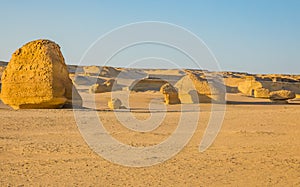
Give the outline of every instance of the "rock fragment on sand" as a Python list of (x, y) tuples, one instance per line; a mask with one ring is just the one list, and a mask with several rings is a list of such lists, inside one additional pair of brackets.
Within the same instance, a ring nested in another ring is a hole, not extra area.
[(117, 98), (115, 98), (111, 99), (108, 103), (108, 107), (113, 110), (115, 109), (119, 109), (122, 108), (122, 104), (121, 100)]
[(70, 106), (72, 105), (78, 107), (82, 106), (82, 101), (80, 96), (74, 87), (70, 78), (69, 77), (69, 73), (59, 46), (54, 42), (47, 40), (36, 40), (26, 44), (15, 52), (2, 75), (2, 88), (1, 97), (3, 102), (15, 109), (21, 109), (26, 108), (30, 109), (49, 108), (60, 108), (67, 105)]

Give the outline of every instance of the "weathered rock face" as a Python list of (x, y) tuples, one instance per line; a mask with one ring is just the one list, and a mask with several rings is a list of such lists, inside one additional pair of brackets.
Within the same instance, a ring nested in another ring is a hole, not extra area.
[(164, 100), (166, 104), (179, 104), (181, 103), (179, 97), (178, 98), (178, 93), (175, 87), (174, 88), (171, 84), (167, 83), (163, 85), (160, 90), (161, 93), (164, 94), (164, 98), (165, 98)]
[(254, 97), (257, 98), (269, 98), (269, 93), (270, 93), (268, 89), (264, 88), (257, 88), (259, 89), (255, 89), (254, 92)]
[[(299, 81), (295, 81), (289, 80), (289, 82), (284, 82), (276, 80), (271, 81), (270, 79), (266, 78), (262, 79), (262, 78), (252, 76), (252, 77), (249, 76), (245, 78), (243, 82), (240, 82), (238, 86), (238, 90), (242, 93), (248, 96), (254, 96), (255, 98), (254, 92), (259, 89), (262, 88), (268, 89), (270, 92), (274, 91), (283, 90), (287, 90), (295, 92), (297, 94), (299, 93), (300, 95), (300, 83)], [(284, 80), (286, 79), (282, 79), (280, 80)]]
[(162, 85), (166, 84), (167, 82), (167, 81), (157, 78), (146, 78), (139, 80), (135, 81), (129, 86), (129, 90), (139, 92), (149, 91), (150, 90), (155, 91), (159, 91)]
[(239, 83), (238, 88), (239, 91), (247, 96), (254, 96), (254, 90), (256, 90), (263, 87), (263, 86), (260, 82), (256, 81), (254, 77), (246, 77), (246, 79), (242, 82)]
[(1, 96), (2, 100), (5, 104), (9, 105), (15, 109), (30, 108), (60, 108), (67, 105), (71, 105), (79, 107), (82, 105), (82, 100), (76, 89), (74, 88), (71, 80), (59, 46), (54, 42), (47, 40), (36, 40), (26, 44), (14, 53), (9, 63), (2, 76), (2, 89)]
[(293, 91), (285, 90), (278, 90), (280, 91), (275, 91), (270, 93), (270, 100), (274, 101), (281, 100), (285, 100), (294, 99), (296, 96), (294, 92)]
[(98, 85), (98, 83), (93, 85), (89, 88), (89, 93), (99, 93), (110, 92), (112, 91), (115, 80), (111, 79), (108, 80), (103, 83), (99, 83)]
[(85, 66), (84, 68), (83, 66), (84, 73), (87, 75), (97, 76), (106, 77), (117, 77), (120, 72), (120, 71), (115, 68), (106, 66)]
[(73, 83), (77, 86), (82, 85), (86, 86), (90, 86), (96, 84), (102, 84), (107, 80), (96, 77), (86, 76), (76, 75), (72, 77), (71, 78), (73, 79)]
[(205, 78), (203, 78), (192, 73), (188, 73), (188, 74), (178, 81), (175, 85), (178, 91), (179, 97), (182, 103), (209, 103), (213, 101), (216, 102), (224, 102), (225, 100), (225, 85), (220, 82), (219, 81), (214, 79), (210, 79), (209, 81)]

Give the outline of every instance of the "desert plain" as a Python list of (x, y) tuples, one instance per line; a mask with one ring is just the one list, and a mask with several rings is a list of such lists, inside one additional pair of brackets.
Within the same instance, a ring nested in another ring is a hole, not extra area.
[[(91, 101), (86, 98), (91, 95), (84, 79), (91, 72), (85, 72), (76, 80), (74, 73), (74, 66), (69, 66), (70, 76), (77, 87), (83, 101), (83, 109), (72, 109), (68, 108), (56, 109), (27, 109), (15, 110), (0, 102), (0, 186), (160, 186), (300, 186), (300, 100), (296, 98), (290, 100), (286, 103), (279, 103), (273, 102), (266, 98), (255, 98), (239, 92), (233, 91), (226, 94), (226, 109), (222, 127), (213, 144), (205, 152), (199, 152), (199, 145), (211, 115), (211, 103), (194, 103), (200, 106), (200, 114), (197, 128), (191, 139), (179, 153), (162, 163), (147, 167), (127, 167), (109, 161), (97, 154), (87, 145), (78, 128), (74, 115), (74, 110), (84, 110), (88, 112), (91, 107)], [(95, 100), (97, 114), (108, 132), (119, 141), (132, 146), (145, 147), (157, 144), (169, 137), (177, 126), (182, 113), (181, 108), (182, 104), (168, 105), (166, 115), (159, 127), (151, 132), (136, 132), (128, 129), (121, 124), (116, 117), (116, 113), (125, 111), (119, 110), (112, 110), (107, 106), (113, 92), (92, 93)], [(129, 102), (130, 106), (125, 106), (131, 110), (125, 110), (140, 120), (148, 119), (151, 115), (149, 108), (149, 102), (160, 104), (164, 104), (164, 96), (158, 90), (130, 91)], [(181, 70), (133, 70), (136, 72), (154, 75), (168, 75), (180, 79), (183, 75)], [(105, 79), (115, 77), (110, 71), (101, 77)], [(124, 94), (126, 89), (118, 89), (115, 93)], [(3, 64), (4, 69), (7, 64)]]

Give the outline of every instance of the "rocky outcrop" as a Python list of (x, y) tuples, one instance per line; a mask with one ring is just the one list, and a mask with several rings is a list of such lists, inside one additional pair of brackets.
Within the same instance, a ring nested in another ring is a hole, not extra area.
[(180, 99), (182, 103), (203, 103), (220, 102), (224, 102), (225, 100), (225, 95), (226, 89), (224, 84), (220, 81), (218, 76), (213, 76), (209, 78), (204, 78), (203, 75), (196, 74), (189, 72), (188, 73), (188, 74), (181, 79), (175, 84), (175, 88), (178, 90), (179, 98)]
[(1, 97), (3, 102), (15, 109), (30, 108), (60, 108), (64, 106), (74, 106), (79, 107), (83, 104), (81, 98), (77, 91), (73, 86), (71, 79), (69, 77), (69, 73), (59, 46), (54, 42), (47, 40), (36, 40), (26, 44), (15, 52), (12, 57), (2, 76), (2, 88)]
[(293, 91), (285, 90), (278, 90), (280, 91), (275, 91), (270, 93), (270, 100), (274, 101), (278, 101), (285, 100), (294, 99), (296, 96), (294, 92)]
[(84, 66), (83, 69), (85, 74), (88, 75), (95, 76), (108, 77), (110, 78), (115, 77), (113, 78), (117, 77), (120, 72), (120, 71), (113, 67), (103, 66)]
[(167, 104), (179, 104), (181, 103), (179, 97), (178, 98), (178, 93), (175, 87), (174, 88), (171, 84), (167, 83), (163, 85), (160, 90), (161, 93), (164, 94), (164, 102)]
[(244, 81), (240, 82), (238, 86), (238, 90), (242, 93), (247, 96), (254, 96), (254, 90), (256, 90), (263, 87), (263, 86), (260, 82), (255, 80), (255, 77), (249, 76), (248, 76), (244, 78)]
[(140, 92), (152, 90), (153, 91), (159, 91), (162, 86), (163, 85), (167, 83), (167, 81), (157, 78), (145, 78), (143, 79), (134, 81), (129, 87), (129, 90), (132, 91)]
[(113, 86), (115, 82), (115, 80), (111, 79), (108, 80), (103, 83), (99, 83), (92, 85), (89, 89), (89, 93), (98, 93), (111, 92), (113, 88)]
[(268, 89), (264, 88), (258, 88), (254, 90), (254, 97), (257, 98), (269, 98), (269, 95), (270, 91)]
[(86, 86), (90, 86), (96, 84), (102, 84), (107, 80), (103, 79), (102, 79), (98, 77), (86, 76), (80, 75), (76, 75), (72, 77), (74, 84), (78, 86), (81, 85)]
[(283, 78), (281, 79), (276, 78), (271, 78), (265, 77), (263, 78), (259, 77), (249, 76), (245, 78), (243, 82), (239, 83), (239, 84), (238, 88), (240, 92), (247, 96), (251, 96), (255, 97), (255, 90), (258, 90), (262, 88), (269, 90), (271, 92), (281, 90), (287, 90), (297, 93), (295, 94), (300, 94), (300, 82), (292, 79)]

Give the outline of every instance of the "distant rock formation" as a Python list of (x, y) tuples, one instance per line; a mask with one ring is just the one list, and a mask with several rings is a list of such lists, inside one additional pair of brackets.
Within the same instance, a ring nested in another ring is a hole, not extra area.
[(178, 98), (178, 93), (175, 87), (174, 88), (171, 84), (167, 83), (165, 84), (160, 88), (160, 91), (163, 95), (164, 93), (164, 102), (167, 104), (179, 104), (181, 103), (179, 97)]
[(188, 74), (182, 78), (175, 84), (175, 88), (177, 88), (179, 96), (180, 101), (183, 103), (203, 103), (220, 102), (224, 102), (225, 100), (225, 93), (226, 89), (224, 84), (217, 80), (217, 76), (209, 78), (205, 78), (203, 77), (204, 75), (191, 72), (188, 72)]
[(89, 93), (98, 93), (111, 92), (113, 88), (115, 81), (116, 80), (110, 79), (108, 80), (103, 83), (99, 83), (92, 85), (89, 89)]
[(267, 98), (265, 99), (269, 98), (269, 95), (270, 91), (268, 89), (264, 88), (258, 88), (254, 90), (254, 97), (257, 98)]
[(118, 76), (120, 72), (120, 70), (117, 70), (117, 69), (113, 67), (103, 66), (84, 66), (83, 68), (84, 72), (86, 75), (97, 76), (112, 78), (114, 78)]
[(86, 76), (80, 75), (76, 75), (71, 79), (73, 79), (73, 83), (78, 86), (80, 85), (89, 86), (96, 84), (102, 84), (107, 80), (103, 79), (102, 79), (98, 77)]
[(297, 93), (295, 94), (300, 94), (300, 82), (296, 80), (292, 79), (284, 78), (274, 78), (266, 77), (264, 78), (252, 76), (248, 76), (244, 78), (244, 81), (239, 83), (238, 88), (240, 92), (247, 96), (260, 97), (265, 98), (266, 94), (258, 94), (258, 92), (261, 92), (263, 87), (265, 90), (269, 90), (269, 92), (271, 92), (281, 90), (287, 90)]
[(0, 67), (4, 67), (7, 66), (8, 62), (0, 61)]
[(285, 101), (290, 99), (294, 99), (296, 96), (294, 92), (293, 91), (285, 90), (278, 90), (280, 91), (275, 91), (270, 93), (270, 100), (275, 101)]
[[(8, 63), (3, 61), (0, 61), (0, 92), (1, 94), (2, 82), (1, 78), (4, 71)], [(1, 101), (1, 96), (0, 99)]]
[(134, 81), (129, 87), (129, 90), (132, 91), (140, 92), (152, 90), (153, 91), (160, 91), (160, 89), (163, 85), (167, 83), (168, 82), (159, 78), (154, 78), (148, 77), (143, 79)]
[(9, 63), (2, 76), (2, 88), (1, 97), (3, 102), (15, 109), (20, 109), (27, 108), (31, 109), (40, 108), (60, 108), (64, 106), (74, 106), (79, 107), (83, 104), (81, 98), (76, 89), (74, 88), (71, 80), (59, 46), (54, 42), (47, 40), (36, 40), (26, 44), (14, 53)]

